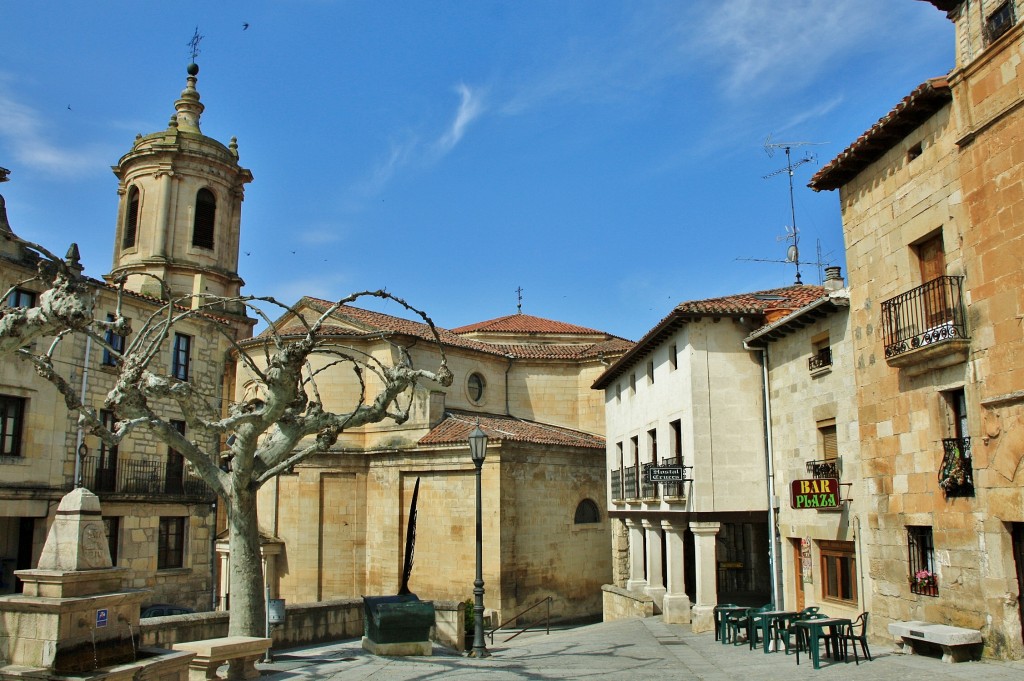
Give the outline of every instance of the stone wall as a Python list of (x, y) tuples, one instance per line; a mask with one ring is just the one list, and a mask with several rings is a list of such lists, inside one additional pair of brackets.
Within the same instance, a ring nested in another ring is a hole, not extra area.
[[(273, 648), (288, 648), (330, 641), (357, 638), (363, 636), (364, 626), (363, 619), (364, 607), (361, 599), (340, 599), (317, 603), (286, 606), (286, 622), (272, 627)], [(223, 637), (228, 635), (228, 613), (222, 611), (143, 619), (140, 628), (140, 645), (169, 648), (175, 643)], [(432, 639), (461, 653), (465, 648), (465, 613), (461, 602), (435, 601), (435, 626)]]
[(603, 621), (612, 621), (624, 619), (636, 619), (654, 616), (654, 600), (649, 596), (633, 591), (628, 591), (612, 585), (604, 585), (602, 589), (603, 597)]

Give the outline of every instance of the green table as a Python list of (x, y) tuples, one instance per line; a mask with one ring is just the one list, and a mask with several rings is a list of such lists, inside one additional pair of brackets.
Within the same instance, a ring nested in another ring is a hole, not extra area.
[(843, 628), (852, 625), (852, 620), (845, 618), (825, 618), (819, 619), (798, 620), (793, 624), (798, 628), (797, 655), (796, 661), (799, 665), (800, 641), (800, 630), (805, 628), (814, 670), (819, 668), (820, 659), (819, 652), (819, 640), (824, 635), (824, 628), (829, 628), (829, 637), (832, 641), (833, 659), (838, 653), (837, 645), (839, 641), (838, 634)]

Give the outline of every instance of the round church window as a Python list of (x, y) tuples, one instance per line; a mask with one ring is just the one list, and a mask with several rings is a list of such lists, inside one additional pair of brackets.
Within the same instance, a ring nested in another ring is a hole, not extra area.
[(483, 377), (481, 374), (474, 372), (469, 377), (467, 383), (467, 389), (470, 400), (475, 403), (481, 402), (484, 394), (485, 382)]

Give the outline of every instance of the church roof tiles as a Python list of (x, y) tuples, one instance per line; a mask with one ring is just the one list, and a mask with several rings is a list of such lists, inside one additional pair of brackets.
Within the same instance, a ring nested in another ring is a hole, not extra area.
[(419, 441), (419, 445), (428, 445), (465, 444), (471, 431), (479, 425), (491, 441), (528, 443), (545, 445), (594, 448), (604, 450), (605, 440), (599, 436), (568, 428), (503, 415), (485, 414), (455, 410), (447, 410), (444, 419)]

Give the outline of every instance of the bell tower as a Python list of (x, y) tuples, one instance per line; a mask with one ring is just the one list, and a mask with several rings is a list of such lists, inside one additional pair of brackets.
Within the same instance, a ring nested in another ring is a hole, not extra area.
[[(191, 306), (203, 305), (202, 295), (230, 297), (239, 295), (243, 281), (238, 274), (241, 206), (245, 185), (253, 180), (252, 173), (239, 165), (237, 142), (233, 137), (228, 146), (202, 134), (199, 121), (205, 108), (196, 87), (199, 67), (193, 62), (187, 68), (186, 86), (175, 104), (175, 111), (166, 130), (144, 136), (138, 135), (131, 150), (112, 169), (118, 180), (119, 207), (111, 273), (105, 279), (127, 276), (127, 289), (162, 298), (161, 279), (174, 297), (193, 295)], [(244, 315), (241, 306), (224, 311)]]

